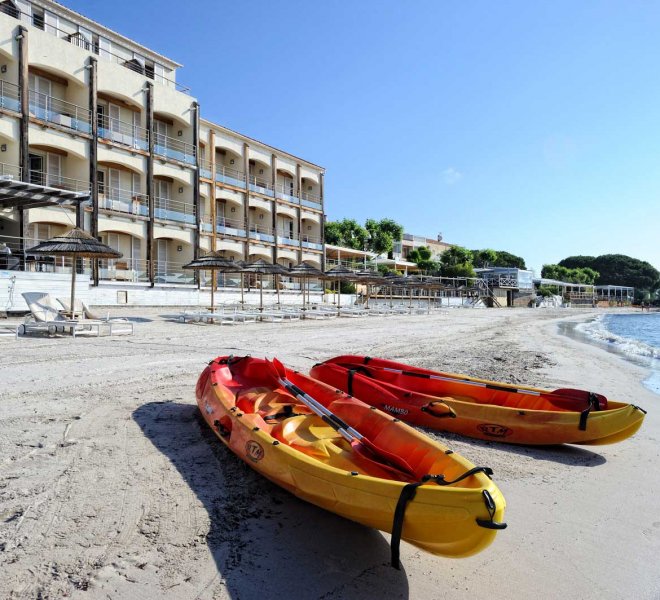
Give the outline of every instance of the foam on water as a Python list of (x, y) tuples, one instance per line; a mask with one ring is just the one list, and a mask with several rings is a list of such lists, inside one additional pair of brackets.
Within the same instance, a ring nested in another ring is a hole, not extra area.
[[(593, 343), (606, 347), (609, 351), (617, 353), (634, 362), (650, 369), (649, 377), (644, 381), (644, 385), (653, 392), (660, 394), (660, 313), (644, 314), (602, 315), (589, 321), (578, 324), (573, 328), (573, 334)], [(566, 334), (571, 335), (571, 331), (563, 330)]]

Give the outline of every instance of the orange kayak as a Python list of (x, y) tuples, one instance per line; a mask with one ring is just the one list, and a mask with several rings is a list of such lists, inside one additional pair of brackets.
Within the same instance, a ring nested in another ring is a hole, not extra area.
[(517, 386), (450, 373), (431, 371), (387, 360), (362, 356), (344, 355), (313, 366), (311, 376), (414, 425), (462, 434), (470, 437), (519, 444), (541, 445), (566, 443), (583, 444), (609, 444), (628, 438), (640, 429), (646, 411), (634, 405), (608, 400), (600, 394), (572, 389), (549, 390)]
[(253, 469), (300, 498), (347, 518), (393, 534), (393, 563), (398, 564), (398, 540), (402, 539), (434, 554), (451, 557), (469, 556), (485, 548), (493, 541), (498, 529), (503, 529), (504, 498), (490, 477), (491, 469), (475, 466), (459, 455), (395, 418), (314, 379), (282, 367), (279, 371), (270, 361), (248, 357), (218, 357), (204, 370), (197, 383), (196, 396), (203, 417), (220, 440)]

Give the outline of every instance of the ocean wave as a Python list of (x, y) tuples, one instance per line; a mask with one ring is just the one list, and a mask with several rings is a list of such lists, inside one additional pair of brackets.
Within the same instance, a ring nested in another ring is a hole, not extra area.
[(660, 359), (660, 349), (656, 348), (641, 341), (617, 335), (607, 329), (603, 316), (600, 316), (595, 319), (577, 325), (576, 329), (591, 339), (597, 342), (613, 346), (619, 351), (632, 356)]

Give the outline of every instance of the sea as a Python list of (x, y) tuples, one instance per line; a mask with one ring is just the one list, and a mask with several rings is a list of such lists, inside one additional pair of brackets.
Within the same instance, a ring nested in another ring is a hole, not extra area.
[(596, 344), (631, 361), (648, 369), (649, 373), (643, 384), (655, 393), (660, 395), (660, 312), (638, 313), (618, 314), (604, 314), (586, 322), (577, 324), (563, 324), (562, 333)]

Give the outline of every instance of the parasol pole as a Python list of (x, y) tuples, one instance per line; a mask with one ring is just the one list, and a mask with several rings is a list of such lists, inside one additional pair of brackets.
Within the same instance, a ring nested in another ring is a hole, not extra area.
[(259, 281), (260, 285), (260, 312), (263, 312), (263, 275), (264, 274), (260, 273)]
[(279, 276), (280, 275), (276, 274), (274, 276), (274, 280), (276, 288), (277, 294), (277, 303), (278, 309), (281, 309), (280, 296), (279, 280)]
[(216, 273), (214, 269), (211, 269), (212, 276), (211, 279), (211, 310), (213, 313), (214, 307), (214, 295), (216, 279)]
[(241, 297), (241, 307), (244, 308), (244, 273), (241, 272), (240, 277)]
[(72, 255), (72, 268), (71, 291), (71, 295), (70, 302), (71, 307), (72, 319), (75, 320), (75, 306), (74, 302), (75, 296), (76, 267), (76, 257)]

